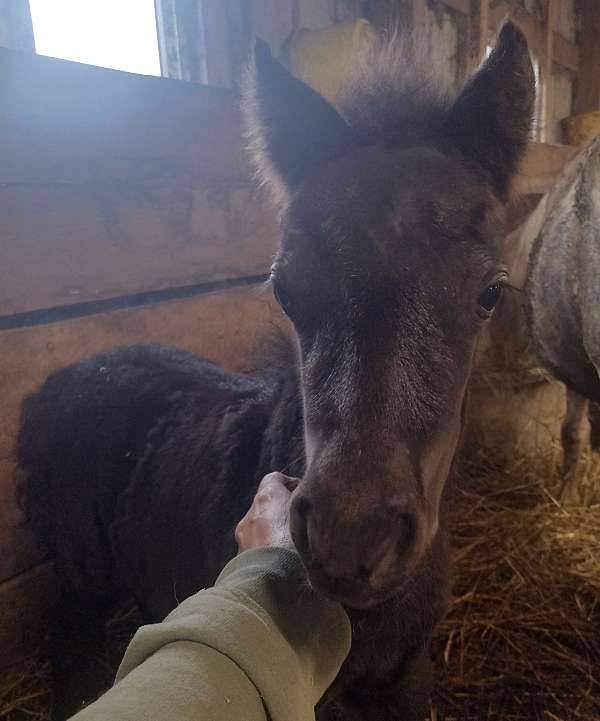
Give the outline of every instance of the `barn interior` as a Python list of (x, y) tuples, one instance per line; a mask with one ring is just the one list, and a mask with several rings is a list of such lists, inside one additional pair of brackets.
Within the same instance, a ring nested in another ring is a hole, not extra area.
[[(57, 596), (52, 558), (36, 544), (15, 496), (14, 447), (22, 400), (54, 370), (103, 350), (138, 343), (173, 345), (204, 356), (227, 369), (252, 372), (260, 339), (274, 327), (291, 334), (289, 323), (265, 285), (279, 235), (276, 213), (256, 185), (246, 160), (238, 93), (255, 37), (264, 39), (284, 66), (333, 102), (362, 34), (389, 33), (395, 28), (418, 38), (431, 65), (450, 89), (456, 92), (490, 52), (502, 23), (509, 16), (527, 36), (536, 76), (535, 124), (509, 206), (504, 244), (512, 287), (481, 336), (469, 388), (465, 437), (459, 460), (452, 525), (453, 589), (449, 612), (434, 638), (436, 685), (427, 721), (567, 721), (600, 719), (600, 458), (596, 451), (600, 426), (593, 414), (577, 466), (578, 499), (568, 505), (560, 499), (562, 451), (561, 427), (566, 411), (566, 388), (544, 368), (533, 350), (524, 312), (523, 289), (532, 238), (522, 232), (566, 166), (600, 131), (600, 4), (595, 0), (137, 0), (125, 3), (89, 0), (0, 0), (0, 75), (3, 91), (0, 118), (0, 556), (0, 719), (50, 719), (52, 699), (47, 634)], [(114, 648), (98, 651), (108, 684), (136, 622), (127, 607), (110, 622)]]

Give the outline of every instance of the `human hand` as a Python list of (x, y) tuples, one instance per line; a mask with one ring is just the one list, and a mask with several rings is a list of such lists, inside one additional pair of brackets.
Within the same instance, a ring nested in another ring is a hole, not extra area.
[(278, 472), (274, 472), (267, 475), (262, 479), (250, 509), (238, 524), (235, 531), (235, 537), (238, 544), (239, 552), (251, 549), (267, 546), (277, 546), (287, 548), (293, 547), (289, 529), (289, 506), (292, 493), (298, 483), (298, 479), (286, 476)]

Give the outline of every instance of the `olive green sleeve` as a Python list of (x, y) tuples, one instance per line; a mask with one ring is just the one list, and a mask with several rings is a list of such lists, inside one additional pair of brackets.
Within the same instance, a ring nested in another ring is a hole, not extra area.
[(307, 721), (314, 718), (314, 707), (335, 677), (349, 650), (350, 628), (348, 619), (341, 606), (318, 595), (307, 584), (300, 560), (295, 552), (273, 547), (244, 552), (228, 564), (214, 586), (190, 597), (169, 615), (163, 623), (142, 627), (131, 642), (119, 670), (115, 686), (100, 699), (76, 716), (77, 721), (118, 719), (122, 721), (266, 721)]

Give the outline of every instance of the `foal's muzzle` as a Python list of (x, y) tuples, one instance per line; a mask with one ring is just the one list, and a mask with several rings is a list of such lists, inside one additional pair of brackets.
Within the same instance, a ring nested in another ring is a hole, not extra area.
[(379, 603), (400, 592), (421, 553), (422, 522), (415, 508), (385, 506), (348, 520), (334, 513), (326, 513), (306, 495), (299, 493), (293, 500), (290, 511), (290, 523), (292, 538), (304, 562), (313, 585), (321, 591), (349, 606), (366, 607)]

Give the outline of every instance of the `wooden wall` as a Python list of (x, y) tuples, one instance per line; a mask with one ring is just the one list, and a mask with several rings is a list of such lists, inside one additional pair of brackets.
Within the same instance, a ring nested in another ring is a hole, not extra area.
[[(600, 61), (586, 55), (583, 73), (591, 79), (581, 78), (580, 47), (587, 32), (590, 46), (594, 41), (595, 33), (587, 31), (591, 21), (582, 19), (585, 13), (590, 16), (600, 8), (592, 0), (248, 0), (240, 6), (240, 0), (225, 0), (216, 12), (226, 15), (229, 34), (225, 39), (227, 57), (241, 57), (247, 49), (251, 37), (256, 34), (266, 39), (277, 54), (285, 56), (285, 44), (294, 31), (301, 28), (320, 29), (345, 19), (365, 16), (380, 28), (388, 28), (397, 22), (419, 34), (427, 56), (450, 86), (458, 87), (484, 56), (500, 25), (507, 16), (512, 17), (526, 33), (539, 73), (539, 100), (535, 140), (551, 143), (562, 143), (561, 119), (579, 111), (577, 96), (589, 94), (588, 86), (599, 85)], [(235, 83), (236, 72), (230, 68), (230, 82)]]
[(0, 657), (8, 658), (11, 649), (23, 644), (32, 633), (31, 624), (4, 622), (19, 615), (41, 622), (48, 598), (48, 566), (38, 567), (44, 556), (22, 524), (13, 493), (12, 453), (21, 400), (53, 370), (103, 349), (134, 342), (156, 342), (189, 348), (231, 368), (242, 368), (259, 331), (282, 320), (263, 285), (278, 235), (274, 217), (253, 192), (244, 162), (237, 98), (231, 91), (127, 74), (1, 49), (0, 68), (3, 96), (0, 124), (0, 619)]
[(447, 79), (462, 82), (467, 71), (481, 60), (503, 20), (509, 16), (518, 23), (527, 36), (540, 74), (540, 90), (536, 139), (548, 142), (562, 142), (560, 120), (572, 113), (574, 90), (580, 63), (578, 42), (579, 10), (577, 0), (432, 0), (372, 0), (371, 4), (375, 9), (381, 23), (389, 22), (389, 18), (400, 17), (405, 23), (408, 12), (409, 22), (421, 29), (430, 48), (430, 55), (436, 63), (443, 62)]

